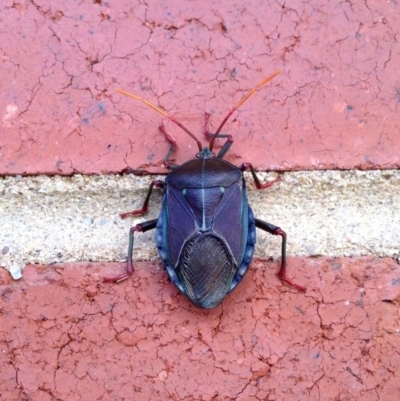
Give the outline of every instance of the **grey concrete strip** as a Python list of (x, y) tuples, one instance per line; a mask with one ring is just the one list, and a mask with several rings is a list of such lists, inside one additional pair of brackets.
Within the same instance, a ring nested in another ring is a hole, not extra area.
[[(161, 205), (161, 190), (155, 189), (151, 201), (148, 215), (140, 218), (121, 220), (118, 213), (141, 207), (151, 180), (164, 177), (108, 176), (87, 176), (77, 175), (72, 177), (48, 176), (22, 177), (7, 177), (0, 179), (0, 265), (10, 270), (15, 278), (20, 276), (19, 270), (28, 263), (43, 263), (82, 261), (126, 261), (129, 228), (139, 222), (158, 217)], [(281, 182), (264, 191), (256, 190), (251, 176), (247, 175), (250, 203), (257, 217), (279, 226), (288, 233), (288, 256), (359, 256), (372, 254), (397, 258), (400, 250), (400, 171), (396, 170), (373, 171), (316, 171), (283, 173)], [(138, 260), (157, 260), (154, 232), (136, 234), (134, 258)], [(258, 243), (256, 255), (262, 257), (279, 257), (280, 239), (258, 231)], [(263, 180), (273, 178), (274, 174), (258, 173)]]

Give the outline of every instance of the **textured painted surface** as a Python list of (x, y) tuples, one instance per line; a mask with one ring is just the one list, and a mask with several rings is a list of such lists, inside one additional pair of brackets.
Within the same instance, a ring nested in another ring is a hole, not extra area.
[(122, 264), (99, 265), (28, 266), (23, 280), (13, 283), (6, 271), (0, 271), (0, 310), (2, 322), (0, 329), (0, 397), (2, 401), (31, 400), (245, 400), (331, 400), (396, 401), (400, 399), (400, 314), (400, 269), (392, 260), (369, 257), (350, 261), (345, 259), (289, 259), (290, 275), (298, 282), (307, 286), (307, 294), (302, 294), (283, 286), (276, 277), (277, 263), (256, 260), (241, 285), (217, 308), (207, 311), (197, 309), (169, 282), (160, 266), (147, 263), (139, 264), (132, 278), (117, 285), (102, 284), (101, 277), (121, 270)]
[[(149, 212), (144, 216), (122, 220), (119, 213), (141, 208), (152, 179), (165, 179), (153, 176), (137, 177), (131, 175), (115, 176), (78, 176), (71, 177), (7, 177), (0, 180), (0, 266), (4, 266), (18, 274), (20, 268), (29, 263), (48, 264), (58, 262), (91, 261), (126, 261), (129, 229), (140, 222), (157, 218), (161, 209), (161, 190), (154, 190), (150, 203)], [(292, 256), (361, 256), (374, 255), (398, 258), (400, 253), (400, 171), (396, 170), (370, 171), (315, 171), (281, 173), (281, 181), (266, 190), (257, 190), (249, 173), (247, 177), (249, 201), (255, 215), (259, 218), (281, 227), (288, 235), (288, 254)], [(135, 234), (134, 260), (159, 260), (155, 240), (155, 231)], [(256, 257), (280, 257), (280, 239), (257, 229)], [(272, 181), (274, 174), (258, 173), (262, 182)]]
[[(223, 129), (236, 139), (227, 159), (237, 165), (249, 161), (262, 170), (381, 168), (399, 168), (400, 93), (399, 4), (393, 1), (305, 2), (232, 1), (228, 2), (173, 1), (151, 2), (89, 0), (80, 2), (4, 0), (0, 2), (0, 174), (35, 174), (112, 173), (130, 170), (165, 172), (160, 164), (169, 147), (157, 129), (163, 118), (145, 106), (115, 93), (116, 86), (138, 94), (166, 110), (201, 137), (202, 112), (210, 111), (214, 130), (229, 109), (254, 85), (278, 68), (283, 73), (248, 101)], [(21, 280), (14, 282), (5, 270), (0, 268), (0, 397), (1, 401), (30, 400), (280, 400), (325, 400), (398, 401), (400, 397), (400, 271), (393, 259), (380, 259), (376, 255), (359, 259), (323, 258), (289, 258), (288, 275), (309, 289), (303, 295), (281, 285), (275, 275), (279, 261), (255, 260), (243, 282), (218, 308), (208, 311), (197, 310), (169, 282), (159, 263), (135, 263), (136, 271), (132, 278), (118, 285), (104, 285), (100, 278), (123, 271), (125, 264), (75, 264), (27, 267)], [(309, 197), (309, 201), (329, 206), (324, 214), (301, 216), (305, 232), (313, 218), (323, 222), (313, 233), (316, 244), (329, 229), (329, 219), (338, 212), (336, 207), (341, 200), (359, 205), (348, 212), (345, 224), (353, 224), (348, 235), (335, 237), (344, 246), (360, 246), (354, 235), (366, 218), (360, 198)], [(120, 210), (93, 212), (88, 201), (89, 213), (80, 220), (58, 221), (58, 228), (33, 239), (24, 250), (33, 256), (73, 224), (103, 229), (103, 213), (110, 222)], [(170, 122), (165, 125), (178, 141), (177, 163), (195, 156), (195, 143)], [(37, 196), (34, 178), (23, 190), (18, 182), (11, 188), (19, 202), (3, 206), (14, 213)], [(384, 235), (397, 233), (379, 220), (368, 236), (373, 246), (391, 246)], [(33, 209), (44, 216), (37, 226), (45, 227), (53, 195), (48, 193), (45, 202), (40, 197)], [(71, 251), (72, 240), (58, 241), (53, 260), (59, 260)], [(14, 235), (20, 216), (1, 225), (2, 235)], [(380, 203), (389, 216), (398, 202), (395, 193)], [(283, 196), (278, 187), (260, 194), (260, 203), (272, 196)], [(125, 258), (127, 221), (118, 244)], [(0, 244), (0, 257), (9, 257), (13, 244)], [(130, 193), (127, 206), (138, 207), (142, 200)], [(380, 187), (361, 188), (368, 200)], [(85, 259), (94, 256), (86, 252), (87, 236), (79, 249)], [(97, 198), (99, 189), (95, 185), (89, 199)], [(76, 192), (75, 205), (86, 200)], [(107, 240), (107, 229), (96, 238)], [(151, 232), (146, 239), (154, 247)], [(327, 182), (325, 195), (333, 183)]]
[[(144, 3), (131, 1), (105, 2), (101, 0), (84, 2), (3, 0), (0, 6), (1, 29), (0, 98), (0, 174), (56, 174), (121, 172), (131, 169), (159, 172), (168, 147), (158, 129), (162, 117), (143, 105), (115, 93), (115, 87), (121, 87), (142, 96), (164, 108), (201, 137), (201, 114), (206, 111), (211, 111), (214, 130), (226, 113), (250, 88), (278, 68), (283, 73), (249, 101), (225, 128), (236, 140), (228, 159), (239, 164), (244, 161), (253, 162), (257, 168), (279, 170), (325, 168), (395, 168), (399, 166), (400, 90), (399, 4), (395, 1), (377, 2), (310, 2), (294, 1), (289, 5), (268, 1), (208, 2), (207, 8), (202, 1), (173, 1)], [(171, 123), (167, 128), (178, 140), (179, 148), (176, 158), (179, 163), (195, 155), (195, 143)]]

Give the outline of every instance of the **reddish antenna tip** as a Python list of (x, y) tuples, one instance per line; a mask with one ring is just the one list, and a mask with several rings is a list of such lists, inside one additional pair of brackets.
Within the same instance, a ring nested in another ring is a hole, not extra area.
[(189, 131), (186, 127), (174, 118), (170, 116), (164, 111), (150, 102), (138, 96), (125, 91), (121, 89), (117, 88), (116, 91), (124, 95), (140, 101), (147, 105), (149, 107), (156, 111), (173, 122), (181, 128), (191, 137), (195, 140), (200, 152), (202, 149), (202, 145), (201, 143), (196, 136)]
[(275, 77), (281, 73), (281, 72), (282, 71), (278, 70), (266, 78), (264, 79), (257, 85), (248, 92), (233, 109), (231, 109), (222, 122), (215, 133), (210, 142), (209, 148), (212, 151), (214, 144), (215, 140), (217, 137), (222, 128), (225, 124), (231, 115), (246, 101), (259, 89), (270, 81)]

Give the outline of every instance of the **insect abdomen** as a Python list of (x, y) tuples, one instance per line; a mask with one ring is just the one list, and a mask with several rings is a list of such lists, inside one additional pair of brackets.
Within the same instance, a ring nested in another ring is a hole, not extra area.
[(237, 267), (225, 243), (220, 237), (210, 234), (199, 234), (190, 239), (183, 248), (176, 272), (181, 281), (187, 295), (196, 306), (203, 308), (210, 308), (214, 307), (220, 303), (226, 295), (229, 289), (236, 271)]

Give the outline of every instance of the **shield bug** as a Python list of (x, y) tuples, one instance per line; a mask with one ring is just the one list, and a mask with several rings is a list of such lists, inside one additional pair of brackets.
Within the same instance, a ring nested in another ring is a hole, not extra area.
[[(242, 99), (226, 116), (214, 134), (208, 131), (209, 114), (205, 114), (204, 134), (211, 139), (208, 147), (203, 147), (199, 139), (178, 121), (153, 104), (137, 96), (118, 89), (118, 92), (142, 102), (182, 128), (186, 133), (196, 141), (199, 151), (194, 158), (179, 166), (168, 162), (175, 148), (175, 142), (162, 125), (160, 131), (171, 145), (163, 163), (171, 170), (164, 181), (154, 180), (150, 186), (142, 208), (134, 211), (122, 214), (122, 218), (146, 214), (153, 187), (163, 188), (162, 209), (158, 219), (143, 222), (131, 228), (129, 235), (129, 244), (127, 268), (123, 274), (110, 278), (104, 278), (104, 282), (119, 282), (129, 277), (133, 272), (132, 256), (135, 233), (156, 229), (156, 239), (159, 254), (173, 283), (186, 295), (195, 306), (202, 308), (214, 308), (240, 283), (247, 271), (253, 256), (256, 240), (256, 228), (281, 237), (281, 263), (278, 275), (282, 282), (300, 291), (305, 291), (305, 287), (293, 283), (286, 275), (286, 234), (282, 229), (274, 225), (255, 218), (249, 205), (243, 172), (249, 170), (253, 176), (257, 189), (266, 189), (281, 178), (262, 184), (259, 180), (252, 165), (246, 162), (238, 168), (223, 159), (233, 143), (231, 135), (220, 135), (221, 130), (228, 119), (250, 96), (281, 72), (277, 71), (262, 81), (245, 95)], [(228, 138), (216, 156), (212, 151), (217, 137)]]

